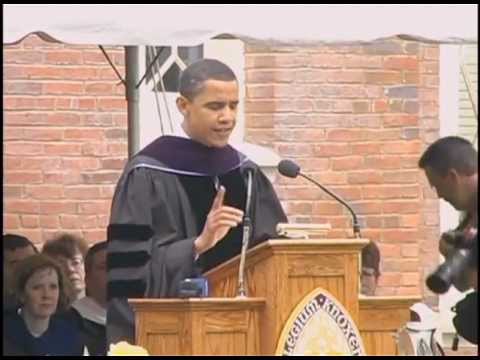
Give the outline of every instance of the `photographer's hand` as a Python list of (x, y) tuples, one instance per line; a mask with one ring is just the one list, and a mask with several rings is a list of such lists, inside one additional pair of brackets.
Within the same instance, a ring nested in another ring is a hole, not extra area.
[(439, 250), (442, 255), (446, 258), (450, 256), (455, 248), (454, 243), (455, 245), (454, 240), (455, 238), (450, 231), (442, 234), (439, 243)]
[(455, 249), (466, 248), (470, 248), (473, 246), (473, 242), (477, 233), (477, 228), (471, 227), (462, 231), (450, 231), (443, 233), (440, 239), (439, 246), (439, 250), (441, 254), (445, 257), (450, 256)]
[[(442, 234), (439, 243), (439, 252), (447, 259), (451, 258), (460, 249), (471, 249), (477, 240), (476, 234), (478, 230), (474, 227), (470, 227), (460, 231), (449, 231)], [(465, 271), (453, 280), (453, 284), (458, 291), (463, 292), (471, 288), (477, 289), (478, 285), (477, 272), (478, 274), (477, 267), (473, 268), (469, 266)]]

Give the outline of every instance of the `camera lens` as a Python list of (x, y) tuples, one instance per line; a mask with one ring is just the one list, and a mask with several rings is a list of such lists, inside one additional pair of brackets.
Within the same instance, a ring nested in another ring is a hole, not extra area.
[(455, 280), (463, 275), (470, 261), (470, 251), (466, 249), (459, 249), (446, 259), (446, 261), (438, 267), (436, 271), (427, 277), (426, 284), (430, 290), (438, 294), (442, 294), (448, 291), (450, 287)]
[(426, 283), (429, 289), (435, 293), (440, 294), (447, 292), (451, 285), (452, 279), (451, 272), (448, 271), (448, 268), (442, 270), (440, 266), (437, 271), (428, 276)]

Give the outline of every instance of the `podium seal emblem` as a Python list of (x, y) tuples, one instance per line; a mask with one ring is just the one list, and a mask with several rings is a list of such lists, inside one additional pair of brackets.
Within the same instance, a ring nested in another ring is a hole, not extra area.
[(291, 314), (282, 332), (277, 346), (276, 355), (345, 355), (354, 356), (365, 355), (363, 343), (359, 332), (355, 324), (346, 310), (336, 298), (328, 292), (321, 288), (317, 288), (302, 299)]

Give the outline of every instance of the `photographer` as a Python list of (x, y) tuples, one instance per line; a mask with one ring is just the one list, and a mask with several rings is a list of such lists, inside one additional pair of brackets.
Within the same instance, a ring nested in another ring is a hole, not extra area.
[(478, 244), (477, 239), (478, 215), (477, 211), (478, 195), (478, 181), (477, 152), (469, 141), (459, 137), (449, 136), (438, 140), (430, 145), (419, 160), (419, 167), (424, 170), (431, 186), (436, 190), (438, 197), (448, 202), (458, 211), (463, 211), (465, 215), (456, 229), (443, 234), (440, 240), (439, 249), (446, 260), (427, 280), (427, 284), (431, 290), (437, 293), (445, 293), (452, 284), (461, 292), (474, 288), (474, 292), (469, 294), (455, 306), (456, 316), (454, 320), (455, 327), (461, 336), (474, 343), (478, 343), (478, 302), (477, 298), (478, 274)]

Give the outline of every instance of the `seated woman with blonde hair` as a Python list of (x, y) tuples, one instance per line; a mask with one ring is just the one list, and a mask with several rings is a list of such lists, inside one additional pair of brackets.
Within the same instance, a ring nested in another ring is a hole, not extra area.
[(14, 293), (20, 306), (17, 310), (4, 313), (4, 355), (29, 355), (34, 356), (57, 355), (83, 355), (84, 351), (78, 331), (73, 324), (55, 314), (57, 310), (61, 311), (67, 308), (71, 301), (71, 293), (60, 266), (53, 260), (47, 256), (40, 254), (36, 254), (20, 262), (16, 268), (14, 280)]

